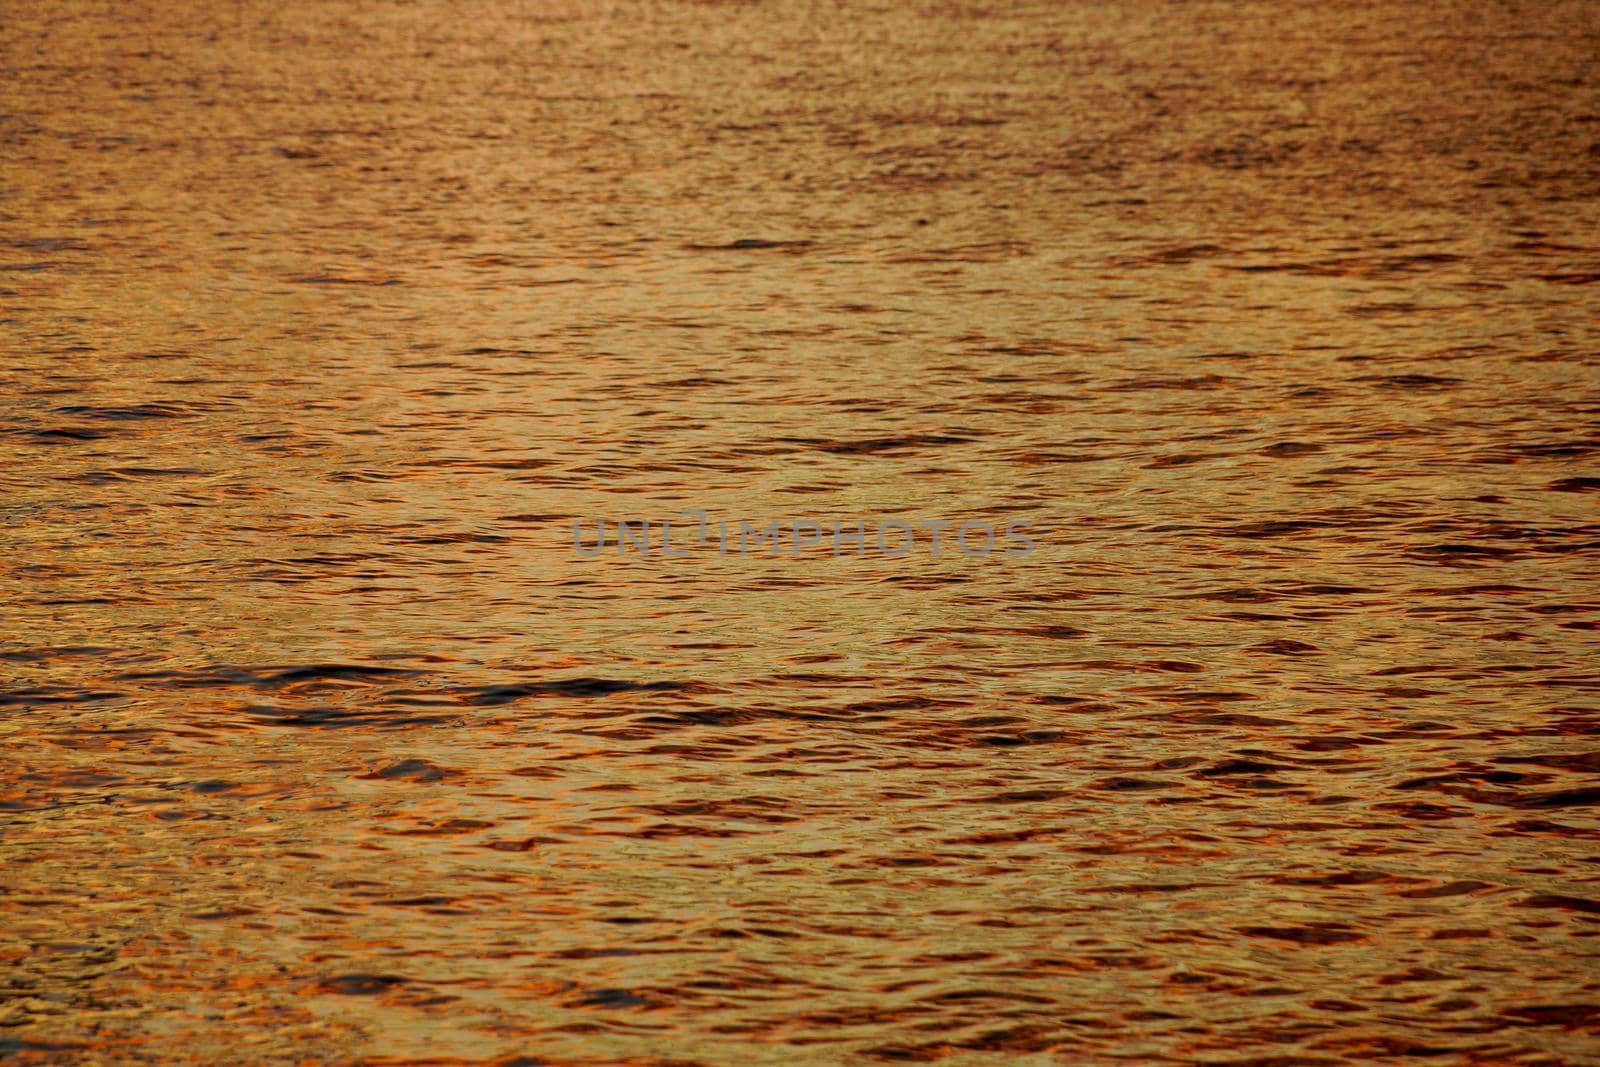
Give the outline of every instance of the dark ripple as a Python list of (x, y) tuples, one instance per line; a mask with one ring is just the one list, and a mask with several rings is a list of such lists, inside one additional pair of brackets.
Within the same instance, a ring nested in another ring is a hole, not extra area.
[(713, 691), (711, 687), (698, 683), (663, 680), (644, 682), (601, 678), (584, 677), (546, 681), (495, 685), (458, 690), (465, 703), (491, 706), (504, 704), (529, 697), (554, 696), (577, 697), (599, 697), (622, 693), (647, 692), (674, 693), (703, 693)]

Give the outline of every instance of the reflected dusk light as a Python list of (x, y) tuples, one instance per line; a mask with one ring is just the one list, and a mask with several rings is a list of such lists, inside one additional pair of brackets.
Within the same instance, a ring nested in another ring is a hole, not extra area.
[(1600, 1063), (1600, 2), (1031, 0), (339, 0), (317, 3), (0, 0), (0, 1063), (24, 1065), (475, 1065), (1288, 1065)]

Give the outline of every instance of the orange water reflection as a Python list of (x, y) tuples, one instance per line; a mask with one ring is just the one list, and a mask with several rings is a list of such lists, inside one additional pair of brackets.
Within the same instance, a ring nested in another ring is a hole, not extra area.
[[(307, 10), (244, 1), (193, 8), (75, 3), (7, 12), (0, 40), (0, 412), (0, 730), (13, 772), (0, 780), (0, 1052), (24, 1062), (364, 1063), (1225, 1062), (1584, 1062), (1595, 1053), (1595, 551), (1596, 7), (1587, 3), (1285, 5), (340, 4)], [(578, 557), (571, 520), (675, 519), (684, 507), (761, 524), (779, 518), (1033, 521), (1032, 556)]]

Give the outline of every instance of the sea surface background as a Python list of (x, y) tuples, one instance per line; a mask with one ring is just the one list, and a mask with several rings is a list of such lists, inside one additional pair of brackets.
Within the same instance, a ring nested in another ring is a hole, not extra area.
[[(56, 1063), (1129, 1063), (1600, 1063), (1598, 743), (1600, 6), (1590, 2), (640, 2), (7, 3), (0, 10), (0, 1057)], [(702, 546), (683, 559), (574, 553), (572, 521), (676, 518), (685, 507), (760, 525), (779, 519), (1030, 522), (1033, 554), (729, 556)]]

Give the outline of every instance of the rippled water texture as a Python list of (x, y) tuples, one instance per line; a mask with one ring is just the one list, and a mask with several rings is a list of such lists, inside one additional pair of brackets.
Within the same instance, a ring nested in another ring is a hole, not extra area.
[[(1193, 1063), (1600, 1063), (1600, 723), (1597, 312), (1600, 272), (1600, 6), (1591, 2), (969, 3), (408, 2), (10, 3), (0, 4), (0, 745), (0, 1057), (27, 1063), (390, 1064)], [(571, 520), (666, 519), (689, 507), (718, 518), (1030, 522), (1032, 555), (752, 555), (575, 553)]]

